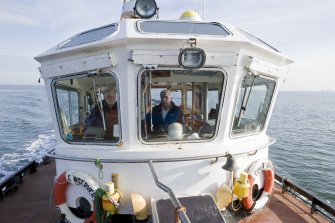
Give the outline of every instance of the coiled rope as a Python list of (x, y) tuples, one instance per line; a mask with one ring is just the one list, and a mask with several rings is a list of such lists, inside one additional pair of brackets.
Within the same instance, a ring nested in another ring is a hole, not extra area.
[(96, 209), (96, 216), (97, 222), (102, 223), (109, 223), (110, 221), (110, 217), (109, 213), (105, 213), (103, 210), (102, 204), (101, 199), (102, 201), (102, 196), (106, 194), (106, 191), (101, 188), (98, 188), (95, 193), (95, 197), (94, 201)]

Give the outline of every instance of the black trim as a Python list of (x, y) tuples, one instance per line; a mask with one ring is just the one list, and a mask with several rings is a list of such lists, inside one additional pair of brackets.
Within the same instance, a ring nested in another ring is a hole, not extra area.
[(31, 173), (33, 173), (37, 171), (37, 168), (38, 164), (36, 161), (32, 161), (25, 166), (15, 172), (4, 180), (5, 181), (0, 182), (0, 201), (2, 201), (7, 193), (13, 191), (11, 192), (15, 192), (18, 188), (19, 184), (22, 184), (23, 182), (23, 177)]
[[(300, 194), (304, 198), (311, 202), (310, 207), (311, 205), (311, 214), (315, 213), (318, 211), (323, 214), (324, 214), (324, 216), (332, 220), (333, 222), (335, 219), (335, 207), (329, 204), (324, 200), (318, 197), (314, 194), (312, 192), (308, 192), (304, 189), (295, 183), (291, 182), (291, 181), (284, 177), (278, 176), (280, 175), (275, 174), (275, 179), (280, 182), (282, 183), (282, 193), (289, 192), (294, 195)], [(318, 206), (328, 213), (328, 214), (332, 215), (332, 217), (325, 214), (320, 209), (316, 207)]]

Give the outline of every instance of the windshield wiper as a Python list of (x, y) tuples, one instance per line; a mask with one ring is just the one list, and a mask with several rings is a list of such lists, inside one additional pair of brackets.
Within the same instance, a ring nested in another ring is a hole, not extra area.
[(256, 77), (258, 77), (258, 75), (252, 74), (252, 79), (253, 77), (252, 82), (249, 90), (248, 92), (248, 88), (246, 85), (244, 92), (241, 104), (240, 112), (238, 118), (237, 127), (239, 127), (240, 123), (241, 120), (244, 114), (247, 109), (247, 107), (249, 99), (252, 89), (253, 88)]

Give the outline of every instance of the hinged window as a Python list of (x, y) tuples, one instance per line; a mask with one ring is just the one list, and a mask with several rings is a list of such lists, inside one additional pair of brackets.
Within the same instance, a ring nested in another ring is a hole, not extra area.
[(232, 135), (246, 134), (259, 132), (263, 129), (266, 120), (273, 96), (276, 84), (276, 81), (267, 77), (253, 74), (247, 74), (243, 80), (240, 88), (234, 116), (233, 126), (232, 131)]
[(120, 133), (119, 125), (118, 98), (117, 86), (115, 77), (108, 73), (97, 74), (77, 75), (55, 80), (53, 85), (56, 101), (56, 111), (61, 135), (65, 141), (72, 142), (110, 142), (115, 143), (119, 141)]

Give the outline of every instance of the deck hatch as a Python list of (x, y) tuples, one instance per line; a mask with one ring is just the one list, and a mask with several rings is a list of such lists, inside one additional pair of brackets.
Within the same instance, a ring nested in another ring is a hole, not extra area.
[(224, 27), (218, 23), (207, 23), (191, 22), (169, 21), (138, 21), (137, 24), (138, 30), (142, 33), (157, 33), (174, 34), (178, 34), (201, 35), (224, 36), (229, 36), (230, 32)]
[(82, 44), (85, 43), (96, 41), (108, 36), (116, 32), (118, 28), (117, 24), (112, 24), (86, 31), (85, 31), (74, 36), (69, 39), (58, 45), (58, 48), (64, 48)]
[[(195, 223), (202, 223), (206, 222), (219, 223), (224, 223), (226, 222), (220, 212), (212, 196), (208, 195), (199, 195), (197, 196), (183, 197), (179, 198), (180, 203), (186, 208), (186, 213), (189, 218), (190, 222)], [(167, 223), (174, 222), (175, 210), (172, 203), (171, 199), (158, 200), (155, 204), (157, 212), (157, 217), (160, 223)]]

